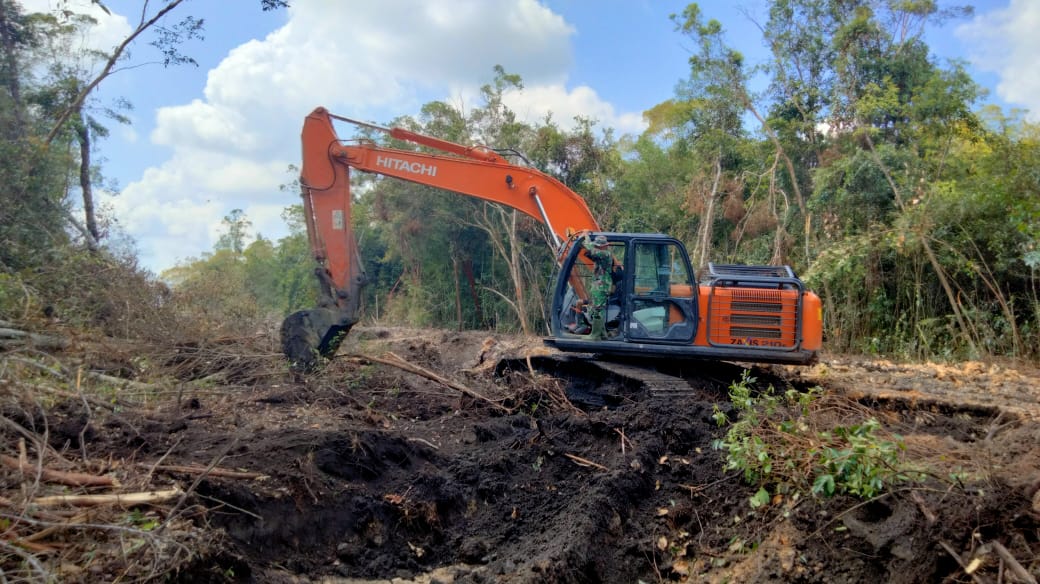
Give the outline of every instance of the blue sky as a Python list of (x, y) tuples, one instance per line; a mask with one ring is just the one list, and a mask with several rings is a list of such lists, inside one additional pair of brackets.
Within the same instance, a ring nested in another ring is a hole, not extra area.
[[(673, 95), (674, 86), (686, 76), (689, 45), (668, 19), (687, 5), (682, 0), (390, 0), (374, 3), (325, 0), (293, 0), (291, 9), (262, 13), (258, 0), (195, 0), (178, 7), (174, 19), (190, 14), (206, 20), (205, 38), (183, 49), (200, 63), (198, 67), (137, 66), (155, 59), (155, 52), (143, 42), (133, 47), (131, 67), (107, 80), (95, 97), (100, 104), (122, 96), (134, 104), (131, 127), (113, 127), (112, 136), (98, 145), (105, 175), (118, 187), (101, 198), (136, 244), (142, 265), (157, 272), (212, 249), (224, 216), (237, 207), (243, 209), (259, 234), (276, 239), (286, 233), (279, 212), (299, 199), (277, 188), (293, 179), (285, 170), (299, 159), (299, 130), (304, 116), (319, 104), (345, 116), (386, 122), (399, 115), (415, 114), (422, 103), (442, 98), (458, 104), (473, 103), (479, 86), (491, 80), (496, 63), (523, 77), (526, 89), (506, 102), (521, 116), (536, 121), (552, 110), (554, 119), (565, 125), (577, 114), (593, 117), (619, 134), (642, 131), (642, 112)], [(964, 58), (977, 81), (991, 89), (990, 102), (1040, 111), (1040, 77), (1032, 66), (1040, 46), (1040, 3), (1036, 0), (987, 0), (974, 3), (977, 15), (928, 32), (928, 40), (937, 58)], [(766, 58), (758, 32), (745, 13), (766, 20), (764, 0), (709, 0), (700, 2), (704, 15), (722, 21), (730, 42), (753, 63)], [(96, 13), (98, 27), (84, 42), (103, 49), (112, 48), (138, 22), (140, 0), (105, 0), (113, 14)], [(53, 10), (61, 0), (21, 0), (27, 10)], [(68, 4), (90, 10), (89, 0), (67, 0)], [(341, 128), (341, 137), (349, 137), (349, 128)]]

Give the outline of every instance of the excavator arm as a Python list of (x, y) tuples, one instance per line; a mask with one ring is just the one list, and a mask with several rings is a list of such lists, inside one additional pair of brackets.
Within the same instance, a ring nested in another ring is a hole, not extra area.
[[(359, 319), (360, 297), (365, 278), (351, 222), (350, 170), (354, 169), (439, 188), (509, 206), (545, 224), (551, 233), (558, 259), (576, 234), (598, 230), (598, 225), (583, 199), (556, 179), (534, 169), (509, 163), (499, 153), (484, 147), (470, 147), (397, 128), (386, 128), (333, 115), (323, 108), (317, 108), (306, 118), (302, 133), (301, 193), (311, 249), (316, 262), (315, 273), (320, 285), (319, 307), (291, 314), (282, 325), (282, 348), (294, 369), (304, 371), (314, 369), (322, 358), (335, 353), (343, 337)], [(432, 153), (388, 148), (366, 141), (343, 144), (332, 126), (334, 119), (382, 131), (395, 138), (440, 152)]]

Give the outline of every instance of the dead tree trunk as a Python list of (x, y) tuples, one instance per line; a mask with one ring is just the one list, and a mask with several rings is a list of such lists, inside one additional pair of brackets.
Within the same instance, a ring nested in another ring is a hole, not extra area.
[(90, 244), (100, 241), (100, 235), (96, 219), (95, 209), (92, 190), (92, 183), (90, 174), (91, 157), (90, 153), (91, 147), (90, 129), (88, 123), (87, 117), (81, 110), (77, 112), (78, 120), (76, 127), (76, 133), (80, 149), (80, 159), (79, 180), (82, 196), (86, 230), (92, 235), (93, 243), (88, 237), (88, 246), (92, 251), (96, 251), (96, 247)]
[(715, 210), (722, 173), (721, 152), (715, 161), (714, 175), (709, 193), (700, 195), (704, 198), (704, 205), (699, 228), (696, 256), (696, 267), (706, 266), (710, 258), (711, 245), (713, 234)]

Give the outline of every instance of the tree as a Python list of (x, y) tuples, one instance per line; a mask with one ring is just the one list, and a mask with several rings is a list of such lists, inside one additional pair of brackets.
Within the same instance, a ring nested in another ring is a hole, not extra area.
[(249, 234), (252, 223), (246, 217), (245, 212), (241, 209), (234, 209), (222, 219), (222, 224), (227, 231), (219, 235), (215, 248), (216, 251), (229, 251), (236, 256), (240, 256), (245, 251), (245, 242)]
[[(765, 118), (749, 88), (749, 79), (756, 71), (746, 68), (742, 54), (726, 45), (722, 25), (714, 20), (702, 21), (698, 4), (689, 4), (681, 16), (672, 16), (679, 30), (697, 42), (698, 50), (690, 59), (692, 89), (701, 91), (713, 102), (728, 103), (749, 113), (758, 121), (759, 127), (774, 147), (773, 157), (777, 162), (766, 166), (769, 170), (767, 185), (768, 208), (777, 229), (770, 261), (779, 264), (787, 258), (786, 234), (790, 217), (791, 197), (801, 213), (805, 215), (805, 203), (796, 169), (793, 162), (770, 120)], [(721, 164), (717, 164), (712, 181), (711, 194), (706, 199), (707, 212), (714, 211), (718, 186), (722, 175)], [(698, 244), (701, 258), (707, 259), (706, 251), (711, 241), (711, 229), (703, 228)], [(787, 176), (786, 190), (776, 175), (781, 163)]]
[[(933, 63), (923, 39), (924, 26), (967, 13), (964, 9), (939, 10), (934, 2), (786, 0), (775, 3), (766, 31), (778, 60), (804, 65), (813, 74), (800, 77), (783, 72), (775, 88), (789, 105), (789, 119), (826, 126), (828, 134), (822, 148), (809, 149), (818, 166), (813, 170), (813, 198), (808, 207), (824, 219), (816, 223), (823, 241), (838, 253), (867, 262), (852, 273), (862, 274), (864, 281), (831, 282), (830, 298), (860, 299), (848, 305), (851, 330), (920, 330), (920, 321), (933, 318), (938, 307), (921, 305), (922, 290), (931, 291), (933, 281), (940, 296), (945, 298), (961, 342), (974, 354), (977, 344), (947, 266), (935, 245), (933, 216), (925, 211), (928, 198), (942, 190), (950, 168), (952, 148), (965, 136), (977, 133), (978, 123), (971, 111), (978, 90), (956, 63), (946, 70)], [(885, 279), (886, 270), (900, 272), (908, 244), (920, 252), (909, 263), (916, 266), (920, 257), (925, 263), (907, 279)], [(833, 266), (821, 265), (819, 273), (840, 274)], [(897, 234), (898, 247), (889, 247), (888, 233)], [(808, 88), (805, 79), (819, 79), (818, 88)], [(914, 313), (910, 323), (892, 321)], [(868, 246), (850, 254), (851, 245)], [(922, 278), (929, 269), (935, 280)], [(898, 310), (909, 304), (913, 311)], [(863, 311), (864, 304), (875, 308)]]
[[(175, 10), (185, 0), (169, 0), (154, 13), (150, 13), (147, 0), (142, 9), (138, 23), (132, 32), (108, 55), (100, 72), (82, 86), (69, 101), (65, 108), (57, 115), (50, 130), (44, 138), (44, 143), (51, 143), (68, 120), (79, 111), (89, 94), (101, 83), (116, 71), (115, 67), (122, 58), (130, 45), (146, 31), (158, 25), (166, 15)], [(164, 65), (191, 62), (195, 62), (179, 52), (179, 44), (185, 40), (201, 37), (202, 21), (188, 16), (178, 24), (170, 28), (158, 26), (159, 36), (152, 44), (164, 54)]]
[(719, 207), (723, 194), (723, 185), (739, 172), (738, 145), (743, 138), (741, 115), (746, 94), (742, 56), (722, 43), (723, 31), (720, 22), (713, 20), (703, 22), (698, 4), (689, 4), (681, 15), (671, 15), (677, 30), (694, 40), (696, 48), (689, 59), (690, 76), (677, 87), (676, 98), (658, 105), (647, 113), (650, 123), (649, 133), (659, 135), (666, 133), (674, 138), (673, 147), (680, 156), (689, 158), (690, 164), (682, 191), (684, 211), (696, 213), (698, 219), (691, 257), (696, 265), (704, 265), (711, 259)]
[(25, 98), (34, 88), (28, 85), (26, 69), (33, 52), (43, 41), (42, 24), (37, 16), (24, 14), (19, 4), (8, 0), (0, 0), (0, 77), (0, 164), (0, 181), (4, 186), (0, 191), (0, 263), (5, 270), (14, 271), (40, 262), (40, 254), (67, 240), (62, 227), (64, 211), (60, 205), (64, 170), (68, 165), (64, 153), (48, 151), (35, 137), (39, 128), (39, 120)]
[[(371, 181), (374, 187), (363, 195), (360, 206), (369, 208), (379, 234), (376, 239), (387, 244), (383, 264), (400, 264), (401, 275), (392, 282), (381, 305), (398, 320), (419, 324), (470, 323), (480, 325), (486, 321), (527, 332), (534, 330), (533, 320), (541, 313), (542, 286), (549, 257), (546, 234), (540, 223), (511, 210), (453, 193), (446, 193), (424, 186), (389, 179), (358, 177), (359, 181)], [(481, 89), (483, 104), (466, 114), (446, 102), (434, 102), (424, 105), (418, 118), (404, 117), (394, 121), (393, 125), (457, 142), (493, 144), (497, 152), (523, 160), (517, 153), (529, 151), (536, 134), (530, 126), (516, 121), (516, 115), (504, 105), (504, 92), (522, 88), (522, 80), (498, 67), (494, 80)], [(414, 144), (390, 141), (390, 147), (415, 148)]]
[[(92, 154), (107, 131), (101, 122), (101, 116), (126, 124), (122, 110), (129, 105), (120, 99), (108, 106), (90, 102), (93, 91), (111, 75), (129, 68), (130, 47), (146, 40), (161, 55), (160, 62), (167, 66), (195, 62), (182, 51), (184, 44), (203, 35), (203, 21), (188, 15), (170, 25), (169, 20), (184, 1), (143, 2), (136, 28), (110, 52), (78, 49), (74, 41), (98, 23), (92, 19), (69, 9), (62, 1), (52, 13), (25, 14), (18, 3), (11, 0), (0, 0), (0, 126), (0, 155), (0, 177), (6, 186), (0, 202), (0, 262), (13, 269), (42, 260), (41, 250), (57, 249), (72, 241), (65, 228), (70, 226), (89, 250), (98, 251), (106, 230), (97, 216), (92, 189), (100, 175)], [(82, 199), (83, 219), (79, 218), (71, 211), (70, 184), (77, 184)], [(261, 8), (269, 10), (286, 6), (285, 0), (261, 0)], [(101, 0), (91, 2), (108, 12)]]
[(542, 124), (534, 129), (531, 143), (526, 146), (525, 157), (530, 163), (559, 180), (570, 189), (581, 195), (600, 224), (608, 229), (616, 224), (622, 212), (617, 198), (612, 195), (622, 169), (622, 160), (611, 130), (607, 129), (597, 135), (595, 120), (583, 117), (575, 118), (576, 127), (570, 131), (563, 131), (550, 115)]

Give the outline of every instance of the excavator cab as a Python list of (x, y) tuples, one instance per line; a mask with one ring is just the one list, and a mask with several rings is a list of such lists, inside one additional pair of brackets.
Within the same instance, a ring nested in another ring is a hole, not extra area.
[[(820, 339), (819, 298), (807, 290), (790, 267), (709, 264), (701, 281), (697, 280), (682, 242), (662, 234), (599, 233), (608, 240), (608, 248), (616, 266), (607, 298), (599, 307), (594, 291), (603, 284), (602, 271), (580, 240), (572, 240), (564, 254), (552, 294), (550, 326), (552, 334), (546, 343), (561, 350), (623, 356), (718, 359), (798, 364), (815, 362)], [(589, 316), (602, 313), (606, 329), (600, 335)]]
[[(697, 329), (697, 301), (690, 263), (683, 245), (673, 238), (656, 234), (629, 234), (607, 233), (607, 250), (613, 261), (608, 280), (603, 277), (602, 270), (591, 257), (588, 248), (579, 243), (572, 245), (560, 271), (555, 288), (551, 325), (554, 337), (574, 341), (690, 343)], [(598, 309), (604, 313), (605, 335), (594, 335), (589, 314)], [(602, 306), (597, 306), (592, 290), (609, 282), (609, 291)]]

